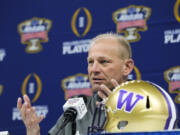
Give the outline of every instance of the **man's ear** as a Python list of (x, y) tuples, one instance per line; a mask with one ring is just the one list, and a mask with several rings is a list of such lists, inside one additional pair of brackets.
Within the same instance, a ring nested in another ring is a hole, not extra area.
[(124, 76), (128, 76), (132, 71), (134, 67), (134, 63), (133, 59), (129, 58), (130, 59), (126, 59), (124, 65), (124, 71), (123, 72)]

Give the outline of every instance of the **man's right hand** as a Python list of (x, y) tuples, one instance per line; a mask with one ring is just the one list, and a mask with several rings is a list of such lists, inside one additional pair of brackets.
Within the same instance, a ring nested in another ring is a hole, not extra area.
[(31, 102), (28, 96), (26, 95), (24, 95), (23, 98), (24, 99), (24, 103), (22, 103), (22, 99), (20, 98), (18, 98), (17, 103), (17, 107), (20, 112), (22, 119), (26, 127), (27, 135), (40, 135), (40, 128), (39, 124), (44, 118), (44, 116), (43, 115), (39, 116), (37, 114), (35, 110), (35, 109), (36, 108), (31, 106)]

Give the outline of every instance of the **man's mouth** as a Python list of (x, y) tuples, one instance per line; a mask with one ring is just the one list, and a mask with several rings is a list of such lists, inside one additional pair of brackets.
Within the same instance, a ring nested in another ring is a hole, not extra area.
[(105, 79), (101, 78), (92, 78), (93, 83), (100, 83), (104, 82)]

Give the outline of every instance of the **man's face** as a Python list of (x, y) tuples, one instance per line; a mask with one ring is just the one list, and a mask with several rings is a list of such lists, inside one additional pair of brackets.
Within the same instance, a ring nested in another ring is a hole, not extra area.
[(90, 49), (88, 55), (88, 73), (89, 77), (92, 87), (93, 91), (97, 91), (100, 90), (100, 85), (103, 84), (110, 88), (111, 89), (113, 89), (113, 87), (110, 81), (111, 79), (115, 79), (118, 83), (122, 83), (124, 80), (123, 70), (124, 68), (124, 62), (121, 58), (120, 49), (123, 49), (122, 46), (118, 45), (117, 41), (110, 39), (101, 39), (93, 44)]

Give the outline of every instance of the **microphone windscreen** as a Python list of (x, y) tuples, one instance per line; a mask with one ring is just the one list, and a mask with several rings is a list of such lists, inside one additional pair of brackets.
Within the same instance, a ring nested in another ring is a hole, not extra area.
[(86, 105), (87, 101), (87, 96), (82, 94), (79, 94), (81, 95), (77, 95), (70, 98), (77, 98), (82, 97)]

